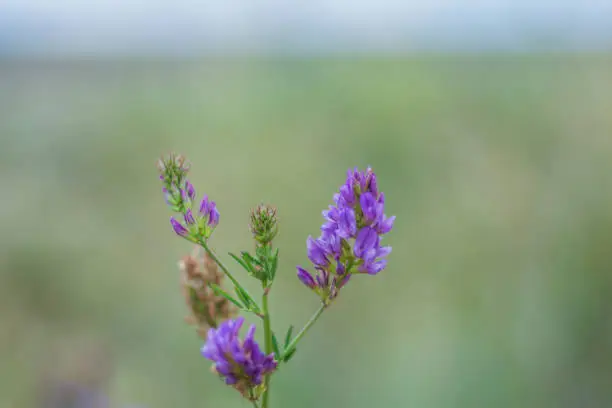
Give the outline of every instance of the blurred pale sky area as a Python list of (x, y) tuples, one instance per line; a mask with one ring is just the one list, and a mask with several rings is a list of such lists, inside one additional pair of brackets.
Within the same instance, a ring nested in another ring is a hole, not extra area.
[(0, 55), (140, 54), (257, 53), (395, 52), (414, 51), (598, 51), (612, 49), (612, 1), (596, 0), (439, 0), (417, 1), (382, 0), (311, 0), (307, 1), (243, 0), (221, 1), (159, 0), (0, 0)]

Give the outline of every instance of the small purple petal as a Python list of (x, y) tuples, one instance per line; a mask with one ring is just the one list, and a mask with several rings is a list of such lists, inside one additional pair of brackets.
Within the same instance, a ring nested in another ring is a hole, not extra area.
[(339, 195), (342, 200), (341, 203), (348, 207), (351, 207), (356, 203), (354, 191), (350, 185), (344, 184), (345, 185), (341, 186)]
[(382, 222), (378, 224), (377, 229), (378, 233), (383, 234), (390, 232), (393, 227), (393, 226), (396, 216), (390, 216), (392, 217), (385, 218)]
[(318, 269), (318, 273), (315, 277), (317, 284), (320, 288), (327, 288), (329, 285), (329, 274), (326, 270), (322, 269)]
[(350, 274), (348, 274), (344, 276), (337, 285), (338, 290), (339, 289), (346, 285), (350, 279), (352, 275)]
[(199, 215), (202, 216), (208, 216), (208, 208), (209, 204), (208, 196), (206, 195), (204, 195), (201, 201), (201, 203), (199, 209)]
[(361, 195), (360, 200), (360, 205), (365, 218), (369, 225), (370, 224), (377, 220), (378, 212), (379, 208), (378, 208), (376, 199), (372, 193), (366, 192)]
[(297, 268), (297, 275), (301, 282), (305, 285), (310, 288), (315, 288), (316, 284), (311, 274), (303, 268), (299, 266)]
[(387, 247), (380, 247), (376, 252), (376, 258), (380, 258), (388, 256), (391, 253), (392, 249), (390, 246), (385, 246)]
[(195, 224), (195, 220), (193, 216), (192, 211), (191, 209), (187, 209), (184, 216), (185, 221), (188, 225), (192, 225)]
[(187, 237), (189, 234), (189, 230), (173, 217), (171, 217), (170, 221), (173, 228), (176, 234), (183, 237)]
[(192, 202), (195, 198), (196, 193), (193, 184), (188, 181), (186, 181), (185, 190), (189, 199), (190, 199)]
[(363, 258), (366, 252), (370, 251), (376, 247), (378, 243), (378, 235), (375, 230), (370, 227), (365, 227), (360, 230), (358, 234), (355, 242), (354, 251), (355, 255), (359, 258)]
[(211, 202), (209, 205), (209, 214), (208, 225), (212, 227), (216, 227), (218, 225), (220, 216), (218, 210), (217, 210), (215, 202)]
[(307, 241), (307, 245), (308, 257), (315, 265), (326, 266), (328, 263), (325, 252), (321, 247), (319, 242), (315, 241), (312, 237), (308, 237)]
[(357, 230), (357, 226), (356, 222), (355, 213), (352, 209), (348, 208), (341, 211), (338, 218), (338, 235), (343, 238), (347, 239), (356, 235)]
[(253, 347), (255, 341), (254, 340), (254, 336), (256, 328), (256, 325), (251, 325), (248, 330), (247, 334), (243, 343), (243, 347), (247, 350), (251, 350)]
[(369, 177), (367, 185), (367, 191), (368, 191), (375, 195), (375, 196), (378, 195), (378, 190), (376, 174), (370, 169)]
[(232, 368), (228, 361), (220, 361), (215, 364), (215, 369), (219, 374), (227, 376), (232, 374), (231, 373)]
[(362, 266), (362, 271), (371, 275), (375, 275), (381, 271), (385, 268), (387, 264), (387, 259), (383, 259), (378, 261), (368, 264)]

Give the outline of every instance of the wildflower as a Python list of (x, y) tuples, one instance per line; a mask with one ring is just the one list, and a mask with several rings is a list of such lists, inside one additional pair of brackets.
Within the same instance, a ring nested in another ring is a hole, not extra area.
[(208, 239), (219, 222), (220, 215), (215, 203), (205, 195), (200, 204), (199, 210), (195, 214), (192, 208), (196, 198), (196, 190), (192, 183), (186, 178), (190, 167), (183, 156), (171, 154), (169, 156), (158, 161), (158, 166), (160, 173), (159, 177), (163, 185), (162, 190), (166, 202), (174, 212), (181, 214), (184, 220), (184, 224), (172, 217), (171, 224), (176, 234), (189, 240), (195, 242)]
[(214, 362), (213, 370), (227, 383), (236, 389), (246, 398), (253, 400), (257, 400), (263, 391), (263, 380), (265, 375), (274, 371), (277, 367), (277, 362), (274, 358), (274, 354), (265, 355), (254, 338), (255, 330), (255, 324), (250, 327), (243, 341), (239, 338), (239, 332), (244, 322), (244, 318), (240, 317), (234, 320), (229, 320), (223, 323), (216, 329), (212, 328), (208, 330), (207, 341), (200, 351), (204, 357)]
[(190, 313), (185, 320), (190, 324), (195, 325), (199, 336), (205, 339), (207, 331), (211, 327), (215, 328), (223, 321), (228, 319), (236, 314), (237, 309), (229, 300), (224, 297), (216, 295), (208, 285), (211, 283), (221, 286), (223, 279), (225, 275), (220, 271), (215, 261), (206, 253), (195, 247), (194, 252), (190, 255), (184, 257), (179, 263), (181, 275), (181, 288)]
[(387, 217), (384, 213), (385, 195), (378, 191), (377, 177), (370, 167), (363, 173), (356, 169), (348, 171), (347, 179), (334, 196), (334, 204), (322, 213), (326, 221), (321, 228), (321, 236), (315, 239), (310, 236), (307, 240), (307, 254), (316, 271), (314, 277), (305, 269), (298, 265), (298, 277), (302, 283), (316, 292), (326, 304), (336, 297), (339, 289), (347, 283), (351, 275), (361, 273), (374, 275), (385, 269), (387, 262), (385, 258), (391, 251), (391, 247), (380, 247), (382, 236), (392, 230), (395, 216)]

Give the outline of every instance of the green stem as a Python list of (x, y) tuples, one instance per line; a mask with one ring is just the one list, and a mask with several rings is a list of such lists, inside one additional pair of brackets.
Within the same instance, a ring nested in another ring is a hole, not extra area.
[[(264, 293), (262, 301), (262, 305), (264, 317), (265, 351), (267, 355), (273, 352), (272, 337), (271, 321), (268, 306), (268, 300), (269, 288), (264, 289)], [(262, 408), (269, 408), (270, 379), (271, 375), (269, 372), (265, 377), (265, 390), (263, 396), (262, 404)]]
[(200, 239), (199, 243), (205, 250), (208, 254), (219, 266), (222, 270), (234, 284), (235, 286), (242, 287), (229, 271), (228, 269), (218, 257), (214, 252), (212, 249), (210, 249), (206, 241)]
[(304, 336), (309, 329), (318, 319), (326, 308), (327, 306), (323, 303), (318, 310), (317, 310), (306, 324), (296, 336), (292, 340), (286, 348), (285, 350), (291, 350), (296, 347), (301, 338)]

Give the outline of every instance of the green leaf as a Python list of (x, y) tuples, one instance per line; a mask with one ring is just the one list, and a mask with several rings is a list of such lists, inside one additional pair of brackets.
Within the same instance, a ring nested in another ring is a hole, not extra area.
[(290, 325), (289, 329), (287, 331), (285, 338), (284, 349), (286, 349), (289, 344), (290, 343), (292, 334), (294, 327), (293, 325)]
[(246, 306), (247, 309), (258, 314), (261, 313), (261, 310), (253, 298), (244, 289), (239, 287), (235, 287), (235, 291), (237, 295), (242, 301)]
[(278, 263), (278, 257), (279, 249), (277, 248), (274, 254), (271, 258), (270, 269), (269, 273), (270, 281), (273, 281), (275, 277), (277, 269)]
[(236, 255), (232, 253), (229, 253), (229, 255), (241, 265), (247, 272), (251, 272), (248, 265), (240, 258)]
[(292, 349), (288, 351), (286, 349), (283, 357), (283, 362), (287, 362), (292, 358), (295, 353), (297, 349), (294, 346)]
[(277, 361), (281, 361), (282, 357), (282, 355), (280, 351), (277, 339), (274, 333), (272, 333), (272, 344), (275, 357)]
[(242, 251), (241, 253), (243, 257), (243, 259), (246, 263), (251, 265), (254, 264), (258, 266), (263, 267), (264, 265), (261, 261), (261, 260), (256, 257), (254, 257), (246, 251)]
[(234, 290), (239, 299), (242, 301), (245, 306), (245, 307), (250, 309), (251, 303), (249, 298), (242, 289), (238, 287), (234, 287)]
[(255, 253), (256, 251), (256, 257), (259, 259), (267, 259), (269, 254), (269, 250), (267, 246), (260, 246), (262, 247), (257, 247)]
[(213, 283), (208, 283), (209, 287), (213, 290), (216, 295), (221, 296), (228, 300), (234, 304), (241, 309), (245, 309), (245, 306), (244, 306), (230, 295), (217, 285)]

